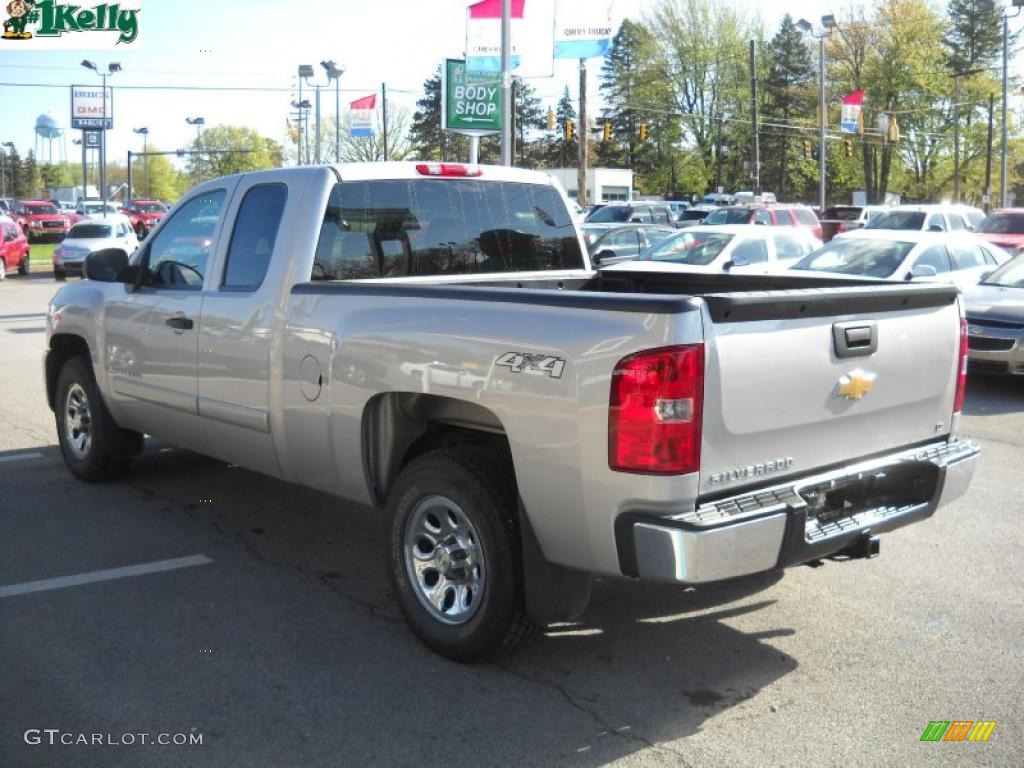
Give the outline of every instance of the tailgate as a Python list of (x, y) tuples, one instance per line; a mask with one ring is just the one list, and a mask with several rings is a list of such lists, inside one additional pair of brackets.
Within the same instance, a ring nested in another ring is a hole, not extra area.
[(700, 491), (705, 494), (766, 483), (940, 437), (950, 432), (955, 392), (960, 323), (956, 289), (951, 286), (882, 284), (868, 287), (705, 295), (711, 322), (705, 333), (707, 344)]

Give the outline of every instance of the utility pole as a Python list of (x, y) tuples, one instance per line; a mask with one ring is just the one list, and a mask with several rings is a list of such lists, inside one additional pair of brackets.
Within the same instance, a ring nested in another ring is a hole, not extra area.
[(953, 195), (954, 199), (954, 203), (960, 203), (960, 142), (959, 119), (960, 91), (960, 77), (957, 73), (954, 77), (954, 105), (953, 117), (954, 139), (954, 159), (953, 180), (954, 190)]
[(1001, 118), (1001, 154), (1000, 207), (1008, 207), (1007, 188), (1008, 165), (1007, 144), (1007, 106), (1008, 96), (1007, 92), (1008, 72), (1008, 20), (1019, 15), (1021, 8), (1018, 0), (1013, 0), (1014, 5), (1018, 6), (1015, 14), (1003, 16), (1002, 43), (1002, 95)]
[(820, 176), (819, 183), (819, 215), (823, 215), (826, 208), (826, 172), (827, 148), (826, 144), (827, 110), (825, 88), (826, 66), (826, 34), (819, 36), (819, 109), (820, 113), (819, 172)]
[(501, 79), (503, 115), (500, 145), (501, 149), (501, 165), (512, 166), (511, 145), (511, 125), (510, 118), (512, 109), (511, 100), (511, 0), (502, 0), (501, 35)]
[(755, 42), (752, 38), (749, 43), (749, 54), (751, 79), (752, 123), (752, 152), (751, 171), (752, 191), (755, 196), (760, 195), (759, 154), (758, 102), (756, 69), (755, 64)]
[(723, 193), (722, 180), (722, 128), (723, 118), (719, 114), (715, 119), (717, 123), (716, 148), (716, 176), (715, 189), (716, 195)]
[(992, 161), (993, 139), (993, 109), (994, 95), (990, 93), (988, 112), (987, 149), (986, 153), (985, 176), (983, 207), (987, 215), (991, 206), (991, 175)]
[(586, 58), (580, 58), (579, 63), (580, 81), (578, 147), (577, 202), (585, 210), (588, 204), (587, 197), (587, 138), (588, 138), (586, 105), (587, 101), (587, 75)]
[(387, 98), (386, 83), (382, 83), (382, 127), (383, 149), (383, 160), (386, 161), (389, 159), (388, 143), (388, 127)]

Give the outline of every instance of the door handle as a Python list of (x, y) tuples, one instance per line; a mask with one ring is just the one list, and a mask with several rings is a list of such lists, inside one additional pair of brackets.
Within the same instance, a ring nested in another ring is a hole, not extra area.
[(181, 316), (175, 316), (166, 319), (165, 323), (171, 327), (180, 330), (188, 330), (193, 328), (194, 324), (193, 319)]

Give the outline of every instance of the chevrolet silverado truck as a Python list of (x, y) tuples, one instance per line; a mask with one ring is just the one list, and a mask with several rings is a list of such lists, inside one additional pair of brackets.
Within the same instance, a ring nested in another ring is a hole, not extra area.
[(415, 635), (436, 652), (457, 660), (483, 659), (512, 650), (545, 623), (576, 616), (586, 607), (595, 574), (693, 586), (818, 560), (837, 553), (861, 557), (878, 553), (878, 535), (926, 518), (967, 489), (979, 448), (957, 436), (968, 354), (956, 288), (825, 276), (595, 273), (561, 187), (543, 172), (445, 163), (379, 163), (293, 168), (231, 176), (200, 184), (181, 200), (131, 257), (113, 249), (88, 256), (85, 280), (61, 288), (48, 306), (44, 380), (63, 456), (72, 474), (84, 481), (110, 480), (125, 471), (146, 435), (386, 512), (391, 518), (390, 573), (396, 599)]

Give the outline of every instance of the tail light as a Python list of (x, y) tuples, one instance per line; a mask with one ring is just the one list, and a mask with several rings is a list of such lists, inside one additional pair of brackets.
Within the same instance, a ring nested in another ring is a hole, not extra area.
[(482, 171), (479, 166), (453, 163), (420, 163), (415, 166), (418, 173), (422, 175), (444, 177), (477, 177), (482, 175)]
[(704, 345), (690, 345), (649, 350), (625, 358), (616, 365), (612, 379), (609, 415), (609, 467), (616, 471), (656, 474), (683, 474), (699, 471), (700, 465), (701, 431), (704, 376)]
[(965, 399), (967, 376), (968, 354), (968, 324), (966, 318), (960, 317), (960, 340), (958, 358), (957, 377), (954, 406), (954, 413), (961, 413)]

